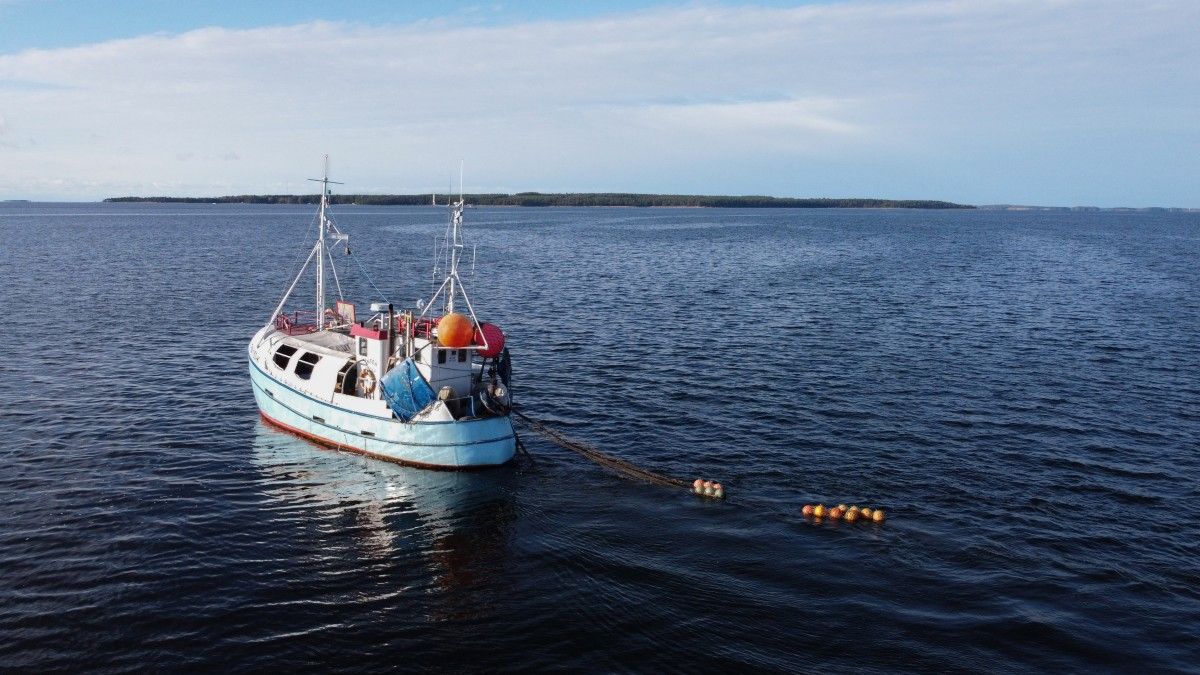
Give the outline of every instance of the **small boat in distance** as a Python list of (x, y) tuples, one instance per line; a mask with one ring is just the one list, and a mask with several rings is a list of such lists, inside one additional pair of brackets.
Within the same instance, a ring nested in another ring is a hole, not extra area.
[[(435, 280), (441, 272), (441, 283), (427, 301), (419, 301), (417, 310), (398, 311), (388, 302), (373, 302), (365, 314), (342, 296), (329, 244), (344, 244), (349, 255), (348, 238), (330, 218), (327, 156), (318, 212), (318, 237), (306, 260), (265, 325), (251, 338), (248, 348), (250, 378), (260, 413), (267, 422), (327, 446), (424, 468), (461, 469), (501, 465), (511, 460), (516, 450), (516, 437), (511, 418), (511, 362), (503, 331), (495, 325), (478, 320), (458, 270), (464, 247), (462, 234), (464, 199), (449, 203), (449, 219), (443, 240), (435, 252)], [(307, 270), (315, 261), (316, 309), (286, 311), (287, 302)], [(326, 299), (326, 261), (338, 287), (339, 298), (331, 306)]]

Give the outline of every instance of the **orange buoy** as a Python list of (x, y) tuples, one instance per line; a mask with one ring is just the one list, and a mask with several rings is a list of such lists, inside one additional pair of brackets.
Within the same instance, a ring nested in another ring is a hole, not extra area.
[(805, 504), (802, 508), (802, 516), (809, 517), (813, 516), (814, 508), (812, 504)]
[(860, 510), (860, 514), (864, 519), (869, 520), (872, 518), (872, 509), (868, 507), (864, 507)]
[(840, 507), (835, 507), (829, 511), (829, 518), (836, 520), (840, 520), (844, 512), (842, 508)]
[(853, 508), (846, 512), (843, 517), (846, 522), (856, 522), (859, 518), (859, 511)]
[(822, 504), (817, 504), (813, 510), (813, 516), (817, 518), (825, 517), (826, 512), (826, 507)]
[(703, 495), (703, 480), (698, 478), (693, 483), (694, 494)]
[(877, 523), (883, 522), (885, 519), (885, 515), (883, 509), (875, 509), (872, 514), (872, 520)]
[(444, 347), (453, 348), (461, 348), (470, 345), (474, 336), (474, 329), (469, 318), (462, 314), (452, 312), (440, 318), (437, 327), (439, 344)]

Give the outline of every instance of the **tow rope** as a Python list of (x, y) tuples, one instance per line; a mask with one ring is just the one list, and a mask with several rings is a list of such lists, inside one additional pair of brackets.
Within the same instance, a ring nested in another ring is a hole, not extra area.
[(718, 483), (697, 479), (693, 482), (670, 477), (638, 466), (603, 452), (585, 443), (570, 438), (514, 408), (512, 412), (526, 427), (550, 441), (626, 478), (644, 481), (663, 486), (688, 489), (698, 495), (713, 498), (724, 498), (724, 488)]

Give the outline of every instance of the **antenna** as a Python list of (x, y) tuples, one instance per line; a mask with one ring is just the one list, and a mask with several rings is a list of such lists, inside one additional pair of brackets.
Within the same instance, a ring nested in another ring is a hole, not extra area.
[(323, 194), (328, 192), (328, 184), (335, 184), (340, 185), (345, 183), (329, 180), (329, 154), (324, 154), (324, 176), (321, 178), (311, 178), (306, 180), (321, 183), (324, 185)]

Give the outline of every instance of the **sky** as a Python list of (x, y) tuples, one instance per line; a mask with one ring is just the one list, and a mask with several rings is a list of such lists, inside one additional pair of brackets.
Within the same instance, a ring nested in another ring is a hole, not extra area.
[(466, 192), (623, 192), (927, 199), (983, 204), (1200, 207), (1200, 1), (1180, 0), (852, 0), (841, 2), (649, 2), (440, 3), (261, 1), (0, 0), (0, 199), (87, 201), (126, 195), (204, 196), (308, 192), (327, 152), (342, 193), (413, 193), (445, 191), (463, 162)]

